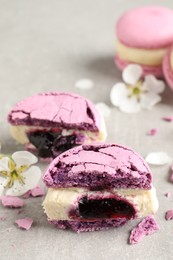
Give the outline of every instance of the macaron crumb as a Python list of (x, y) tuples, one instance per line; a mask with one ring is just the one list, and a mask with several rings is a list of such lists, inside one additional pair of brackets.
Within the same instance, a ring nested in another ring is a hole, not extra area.
[(156, 221), (152, 215), (150, 215), (145, 218), (131, 231), (129, 239), (129, 243), (132, 244), (136, 244), (141, 241), (144, 236), (152, 234), (156, 231), (160, 229)]
[(163, 120), (167, 122), (172, 122), (173, 120), (173, 116), (164, 116), (166, 117), (162, 117), (162, 121)]
[(31, 218), (22, 218), (24, 219), (19, 219), (14, 222), (18, 225), (18, 226), (20, 229), (29, 230), (31, 228), (33, 221), (33, 219)]
[(1, 202), (4, 207), (16, 208), (20, 208), (24, 206), (24, 201), (21, 199), (17, 197), (13, 196), (1, 196), (0, 198)]
[(28, 199), (30, 197), (40, 197), (45, 195), (45, 193), (43, 189), (38, 185), (39, 186), (37, 186), (34, 188), (26, 192), (23, 196), (24, 199)]
[(166, 210), (165, 219), (168, 220), (172, 220), (173, 218), (173, 210), (172, 209), (167, 211)]
[(155, 136), (158, 132), (158, 129), (157, 128), (154, 128), (150, 129), (147, 133), (147, 135), (151, 136)]
[(170, 192), (167, 192), (163, 195), (166, 195), (164, 196), (168, 198), (172, 195), (171, 194)]

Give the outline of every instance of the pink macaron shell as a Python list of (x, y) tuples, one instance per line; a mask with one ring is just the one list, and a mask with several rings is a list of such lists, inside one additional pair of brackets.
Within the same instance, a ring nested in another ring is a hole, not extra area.
[(167, 83), (173, 91), (173, 71), (171, 67), (170, 61), (170, 57), (171, 53), (173, 50), (173, 46), (172, 46), (167, 53), (164, 58), (163, 65), (163, 71), (165, 79)]
[[(49, 187), (57, 188), (78, 187), (94, 187), (98, 186), (101, 187), (130, 188), (139, 188), (150, 189), (152, 180), (151, 172), (148, 166), (141, 156), (132, 150), (130, 148), (115, 144), (97, 143), (92, 144), (82, 145), (71, 149), (63, 153), (59, 156), (55, 158), (53, 162), (48, 167), (43, 177), (44, 183)], [(102, 173), (104, 173), (104, 177), (102, 178)]]
[[(148, 66), (140, 64), (141, 68), (142, 66), (143, 72), (143, 76), (145, 76), (151, 74), (158, 78), (163, 78), (163, 73), (162, 66)], [(132, 62), (130, 62), (123, 60), (117, 55), (115, 57), (115, 63), (120, 70), (123, 71), (125, 67), (129, 65), (130, 64), (132, 64)]]
[(135, 9), (131, 10), (122, 15), (118, 21), (116, 27), (116, 34), (119, 41), (127, 46), (135, 48), (153, 49), (164, 48), (169, 46), (173, 41), (173, 10), (169, 9), (165, 7), (157, 6), (146, 6)]
[(63, 127), (69, 129), (71, 128), (85, 130), (98, 131), (101, 127), (101, 119), (99, 113), (92, 102), (87, 99), (83, 97), (73, 93), (63, 92), (45, 92), (27, 98), (16, 104), (14, 108), (10, 112), (8, 116), (8, 121), (13, 125), (27, 125), (47, 127)]

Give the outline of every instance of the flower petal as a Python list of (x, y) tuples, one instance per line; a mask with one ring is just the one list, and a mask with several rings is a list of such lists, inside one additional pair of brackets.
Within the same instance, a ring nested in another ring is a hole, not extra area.
[(7, 178), (5, 178), (1, 176), (0, 177), (0, 196), (3, 194), (4, 190), (4, 186), (5, 186), (7, 182)]
[(111, 112), (110, 108), (105, 104), (106, 103), (101, 102), (99, 103), (98, 103), (95, 105), (97, 109), (100, 113), (101, 115), (102, 113), (103, 117), (109, 117)]
[(150, 109), (155, 105), (160, 102), (162, 98), (157, 94), (153, 92), (151, 92), (141, 95), (141, 99), (140, 104), (141, 102), (141, 107), (146, 109)]
[(2, 157), (4, 158), (0, 159), (0, 171), (9, 171), (9, 158), (7, 157)]
[(125, 84), (123, 83), (118, 83), (114, 85), (111, 90), (110, 95), (110, 99), (111, 101), (114, 106), (120, 106), (123, 100), (127, 98), (128, 94), (128, 90)]
[(19, 168), (21, 166), (26, 165), (30, 165), (34, 164), (38, 162), (38, 158), (34, 155), (31, 153), (27, 151), (18, 151), (12, 154), (12, 158), (15, 162), (16, 163), (16, 167)]
[(143, 89), (153, 92), (158, 93), (162, 93), (164, 90), (165, 89), (165, 85), (164, 81), (156, 79), (153, 75), (147, 75), (145, 78), (144, 82), (142, 86), (142, 90)]
[(83, 78), (85, 79), (81, 79), (77, 81), (76, 80), (75, 87), (80, 89), (87, 90), (93, 88), (94, 84), (94, 83), (91, 79)]
[(0, 183), (0, 196), (3, 194), (4, 190), (3, 184), (2, 186)]
[(157, 152), (155, 153), (149, 153), (145, 159), (147, 163), (151, 164), (152, 165), (162, 165), (170, 163), (172, 159), (165, 153), (163, 152)]
[(122, 112), (129, 113), (135, 113), (140, 111), (141, 109), (140, 104), (135, 97), (132, 97), (124, 99), (122, 103), (120, 104), (119, 108)]
[(41, 171), (39, 167), (37, 166), (32, 166), (22, 174), (24, 178), (25, 182), (25, 184), (20, 183), (19, 181), (15, 181), (13, 186), (6, 191), (6, 195), (13, 196), (20, 196), (27, 192), (27, 191), (36, 187), (40, 179), (41, 175)]
[(143, 71), (141, 66), (136, 64), (131, 64), (129, 65), (123, 70), (122, 77), (125, 83), (134, 86), (137, 82), (142, 76)]

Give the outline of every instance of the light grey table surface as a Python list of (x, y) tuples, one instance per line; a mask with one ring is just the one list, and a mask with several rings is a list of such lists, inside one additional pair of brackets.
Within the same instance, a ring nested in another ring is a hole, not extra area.
[[(2, 144), (2, 152), (11, 153), (23, 147), (17, 146), (10, 136), (8, 124), (6, 120), (7, 113), (17, 101), (32, 94), (43, 91), (72, 91), (88, 97), (95, 103), (102, 101), (111, 106), (109, 98), (110, 89), (116, 82), (121, 80), (121, 75), (114, 65), (113, 58), (115, 50), (114, 24), (121, 13), (130, 8), (146, 4), (158, 4), (173, 7), (173, 0), (154, 1), (150, 0), (113, 0), (89, 0), (85, 1), (79, 0), (64, 1), (49, 0), (0, 0), (0, 140)], [(156, 218), (160, 226), (160, 231), (143, 239), (140, 244), (132, 246), (127, 243), (129, 232), (139, 221), (132, 221), (122, 228), (99, 232), (76, 234), (72, 232), (58, 230), (49, 225), (43, 212), (41, 205), (43, 198), (28, 199), (24, 208), (24, 212), (18, 215), (16, 210), (4, 208), (0, 205), (0, 216), (7, 216), (7, 221), (0, 221), (0, 260), (56, 259), (61, 260), (77, 259), (89, 260), (126, 259), (172, 259), (173, 235), (173, 221), (166, 221), (164, 217), (166, 210), (173, 208), (173, 184), (168, 182), (169, 170), (170, 165), (159, 167), (152, 167), (153, 175), (160, 205)], [(154, 151), (166, 151), (173, 159), (173, 123), (167, 123), (161, 120), (161, 116), (173, 115), (173, 94), (168, 87), (163, 96), (163, 102), (158, 105), (151, 111), (143, 111), (137, 114), (130, 115), (119, 112), (116, 108), (111, 107), (111, 116), (106, 119), (108, 134), (108, 141), (127, 145), (133, 148), (144, 156), (148, 153)], [(94, 81), (96, 87), (87, 91), (78, 90), (73, 86), (76, 80), (87, 77)], [(15, 219), (23, 217), (32, 217), (34, 221), (33, 227), (28, 231), (22, 231), (14, 225)], [(147, 136), (145, 132), (156, 126), (159, 130), (158, 136), (153, 137)], [(172, 192), (172, 196), (168, 199), (163, 194), (168, 191)], [(44, 173), (46, 165), (41, 165)]]

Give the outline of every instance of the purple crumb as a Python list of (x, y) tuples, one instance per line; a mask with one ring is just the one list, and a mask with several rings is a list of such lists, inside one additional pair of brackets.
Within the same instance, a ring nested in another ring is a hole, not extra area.
[(1, 200), (2, 205), (6, 207), (17, 208), (23, 207), (24, 205), (24, 201), (21, 199), (17, 197), (13, 196), (1, 196), (0, 200)]
[(158, 129), (154, 128), (153, 128), (149, 130), (147, 134), (150, 136), (154, 136), (158, 133)]
[(19, 228), (26, 230), (29, 230), (31, 228), (33, 221), (33, 219), (31, 218), (25, 218), (23, 219), (19, 219), (14, 222), (18, 225)]
[(40, 197), (45, 195), (45, 193), (43, 189), (39, 186), (36, 186), (36, 187), (26, 192), (23, 196), (24, 199), (28, 199), (30, 196), (35, 197)]
[(129, 243), (131, 244), (135, 244), (141, 241), (144, 236), (149, 235), (160, 229), (157, 223), (152, 215), (145, 217), (133, 230), (132, 229), (129, 239)]
[(162, 117), (162, 121), (163, 120), (167, 122), (172, 122), (173, 120), (173, 116), (164, 116), (166, 117)]
[(163, 195), (166, 195), (164, 196), (168, 198), (172, 195), (171, 194), (170, 192), (167, 192)]
[(165, 215), (165, 219), (168, 220), (172, 220), (173, 218), (173, 210), (168, 210)]

